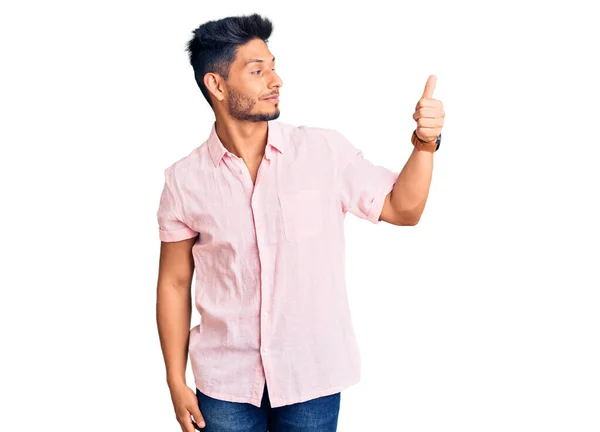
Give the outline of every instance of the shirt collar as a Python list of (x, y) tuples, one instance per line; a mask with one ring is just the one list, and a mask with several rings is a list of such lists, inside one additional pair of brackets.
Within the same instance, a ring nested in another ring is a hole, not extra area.
[[(270, 158), (272, 147), (283, 154), (285, 141), (284, 141), (280, 125), (278, 121), (272, 120), (267, 122), (268, 126), (267, 143), (265, 150), (267, 158)], [(224, 154), (228, 152), (220, 140), (216, 132), (216, 120), (212, 124), (211, 130), (208, 139), (208, 149), (212, 160), (215, 166), (218, 166)]]

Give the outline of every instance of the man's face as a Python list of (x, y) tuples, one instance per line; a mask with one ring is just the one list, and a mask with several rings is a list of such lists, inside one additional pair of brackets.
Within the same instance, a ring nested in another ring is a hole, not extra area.
[(225, 83), (227, 91), (226, 97), (227, 107), (230, 116), (241, 121), (270, 121), (278, 118), (280, 113), (278, 100), (267, 100), (268, 97), (279, 96), (279, 89), (283, 84), (281, 80), (275, 71), (274, 57), (263, 40), (255, 39), (238, 48), (236, 58), (230, 69), (229, 78)]

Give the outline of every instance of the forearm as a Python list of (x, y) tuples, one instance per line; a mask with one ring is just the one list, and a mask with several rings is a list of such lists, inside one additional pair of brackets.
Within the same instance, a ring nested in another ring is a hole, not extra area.
[(424, 210), (429, 191), (432, 177), (434, 152), (420, 151), (414, 148), (408, 160), (400, 173), (392, 191), (391, 198), (392, 207), (407, 219), (418, 221)]
[(191, 311), (191, 292), (190, 287), (177, 287), (159, 284), (157, 291), (156, 317), (161, 347), (165, 363), (167, 382), (169, 386), (183, 384), (185, 383), (185, 371), (187, 362)]

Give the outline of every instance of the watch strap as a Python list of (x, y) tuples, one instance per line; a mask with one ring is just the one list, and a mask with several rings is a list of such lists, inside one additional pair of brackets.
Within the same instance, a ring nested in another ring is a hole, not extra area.
[(425, 142), (418, 138), (416, 134), (416, 128), (413, 132), (411, 139), (412, 144), (420, 151), (434, 152), (438, 150), (441, 142), (441, 133), (435, 141), (429, 142)]

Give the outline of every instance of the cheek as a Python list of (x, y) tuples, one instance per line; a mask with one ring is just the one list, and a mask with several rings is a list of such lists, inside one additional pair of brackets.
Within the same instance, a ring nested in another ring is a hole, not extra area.
[(260, 99), (261, 92), (259, 86), (249, 83), (245, 83), (245, 85), (241, 86), (240, 89), (241, 94), (243, 94), (245, 99), (250, 100), (255, 102), (255, 103), (259, 101)]

